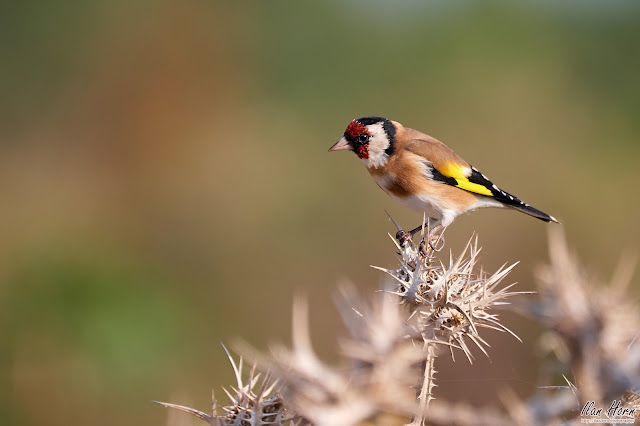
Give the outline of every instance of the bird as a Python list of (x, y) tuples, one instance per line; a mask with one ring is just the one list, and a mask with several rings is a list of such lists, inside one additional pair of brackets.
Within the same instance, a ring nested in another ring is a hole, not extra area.
[[(382, 190), (405, 206), (421, 213), (434, 225), (432, 232), (439, 230), (443, 231), (460, 215), (484, 207), (511, 208), (546, 222), (558, 223), (557, 219), (525, 203), (518, 198), (501, 189), (482, 173), (463, 159), (438, 139), (416, 130), (404, 126), (398, 122), (376, 116), (367, 116), (350, 121), (343, 135), (328, 151), (352, 150), (364, 164), (376, 183)], [(424, 226), (421, 225), (409, 232), (411, 237)], [(406, 239), (406, 232), (402, 231)], [(400, 240), (400, 231), (397, 236)]]

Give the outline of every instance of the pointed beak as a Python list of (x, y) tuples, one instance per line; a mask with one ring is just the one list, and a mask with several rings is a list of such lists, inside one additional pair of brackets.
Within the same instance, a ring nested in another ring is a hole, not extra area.
[(329, 149), (329, 152), (333, 151), (346, 150), (352, 150), (351, 146), (350, 145), (347, 140), (343, 137)]

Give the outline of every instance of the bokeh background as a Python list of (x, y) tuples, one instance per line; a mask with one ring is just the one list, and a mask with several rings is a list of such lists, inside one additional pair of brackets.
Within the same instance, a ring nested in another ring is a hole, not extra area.
[[(379, 287), (384, 277), (368, 265), (395, 266), (394, 250), (386, 233), (395, 231), (383, 212), (386, 208), (407, 227), (416, 225), (421, 217), (400, 207), (378, 189), (355, 156), (349, 153), (326, 153), (353, 117), (381, 114), (442, 139), (508, 191), (557, 217), (591, 273), (606, 281), (623, 253), (640, 247), (638, 172), (640, 125), (640, 2), (615, 0), (450, 2), (384, 1), (267, 2), (34, 0), (2, 2), (0, 17), (0, 413), (2, 425), (117, 425), (166, 424), (168, 412), (149, 400), (166, 400), (208, 409), (211, 389), (231, 383), (232, 376), (219, 343), (240, 337), (260, 349), (289, 340), (291, 302), (296, 291), (311, 298), (311, 324), (316, 348), (328, 361), (335, 360), (335, 334), (341, 330), (332, 299), (340, 282), (350, 280), (366, 293)], [(500, 405), (497, 393), (508, 386), (524, 397), (544, 383), (537, 324), (510, 314), (508, 322), (526, 341), (488, 332), (492, 362), (479, 355), (473, 369), (462, 359), (439, 367), (439, 396), (480, 405)], [(487, 210), (459, 218), (448, 232), (448, 246), (458, 253), (474, 231), (479, 234), (485, 268), (492, 271), (505, 262), (521, 261), (511, 278), (523, 290), (534, 288), (535, 268), (546, 260), (546, 225), (515, 212)], [(190, 419), (178, 416), (173, 424), (192, 424)]]

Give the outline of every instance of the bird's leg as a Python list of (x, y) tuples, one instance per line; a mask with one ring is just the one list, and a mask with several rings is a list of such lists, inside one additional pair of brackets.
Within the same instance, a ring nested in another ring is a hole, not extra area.
[(424, 228), (428, 229), (429, 219), (421, 225), (409, 231), (402, 230), (393, 219), (389, 215), (389, 217), (399, 229), (395, 236), (402, 247), (405, 243), (412, 240), (416, 233)]
[(428, 229), (428, 224), (426, 223), (423, 225), (421, 225), (415, 228), (408, 232), (410, 233), (412, 237), (419, 231), (420, 231), (424, 228)]
[[(438, 251), (442, 250), (445, 244), (444, 238), (442, 234), (445, 227), (441, 224), (438, 224), (429, 230), (428, 238), (429, 244), (433, 250)], [(396, 234), (396, 238), (400, 240), (399, 236), (400, 232), (405, 233), (401, 236), (404, 238), (412, 239), (415, 234), (420, 231), (424, 228), (429, 228), (429, 221), (432, 219), (427, 219), (424, 225), (421, 225), (415, 228), (408, 232), (404, 231), (400, 231)]]
[[(433, 223), (437, 221), (436, 219), (430, 218), (426, 218), (426, 220), (423, 225), (421, 225), (408, 232), (413, 236), (419, 231), (421, 231), (423, 228), (429, 231), (431, 223)], [(433, 233), (433, 230), (437, 228), (437, 229), (441, 229), (441, 225), (439, 225), (435, 227), (428, 233)]]

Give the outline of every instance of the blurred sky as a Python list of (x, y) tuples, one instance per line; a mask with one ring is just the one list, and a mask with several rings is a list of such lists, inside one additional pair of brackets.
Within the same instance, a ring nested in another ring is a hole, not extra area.
[[(191, 404), (206, 411), (211, 388), (230, 383), (232, 375), (218, 341), (232, 343), (238, 335), (260, 349), (289, 339), (291, 301), (296, 290), (311, 297), (311, 325), (317, 350), (329, 360), (335, 359), (335, 331), (339, 327), (332, 301), (338, 282), (352, 280), (366, 293), (379, 287), (384, 278), (368, 265), (395, 266), (385, 208), (407, 227), (419, 224), (420, 216), (404, 209), (380, 191), (352, 153), (326, 153), (352, 118), (373, 114), (387, 117), (440, 138), (505, 189), (558, 218), (589, 271), (606, 282), (621, 254), (639, 247), (637, 179), (640, 129), (640, 3), (633, 1), (521, 1), (455, 2), (381, 1), (270, 2), (37, 0), (3, 2), (0, 9), (0, 270), (0, 418), (13, 425), (114, 425), (165, 424), (167, 411), (150, 403), (152, 399)], [(440, 396), (480, 404), (500, 404), (492, 394), (507, 386), (526, 396), (539, 384), (537, 326), (512, 314), (508, 324), (525, 339), (524, 344), (495, 333), (484, 336), (492, 345), (493, 363), (481, 358), (471, 369), (464, 360), (440, 369)], [(457, 254), (474, 231), (479, 234), (485, 268), (492, 271), (505, 262), (522, 261), (510, 278), (523, 290), (534, 288), (534, 269), (546, 260), (546, 224), (510, 211), (485, 210), (459, 218), (446, 234), (449, 247)]]

